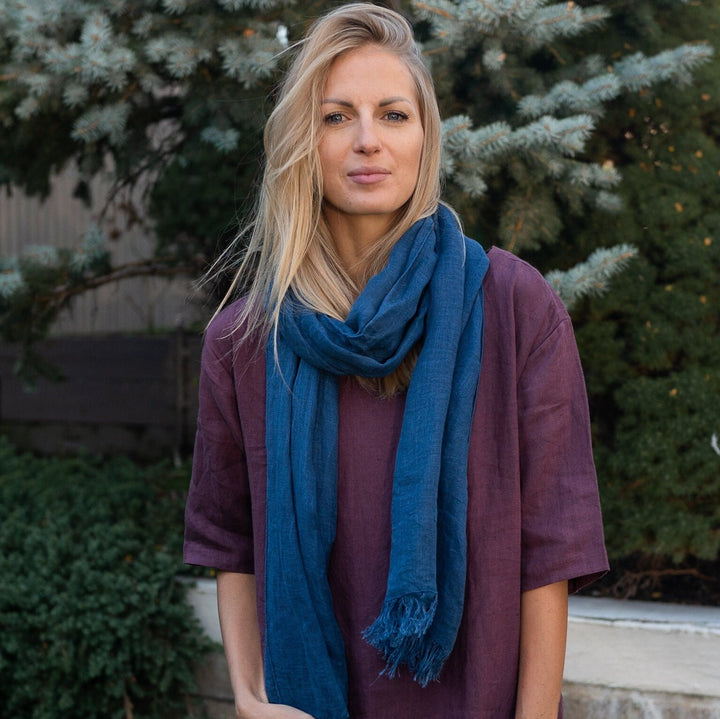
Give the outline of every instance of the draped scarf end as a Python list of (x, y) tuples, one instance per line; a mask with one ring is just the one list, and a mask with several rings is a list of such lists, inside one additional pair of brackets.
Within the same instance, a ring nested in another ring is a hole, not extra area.
[(379, 615), (372, 625), (364, 630), (363, 637), (366, 641), (380, 651), (387, 664), (381, 674), (391, 678), (397, 675), (400, 664), (406, 664), (413, 673), (416, 682), (424, 687), (431, 681), (437, 679), (447, 654), (440, 645), (425, 637), (435, 617), (437, 606), (437, 594), (428, 592), (401, 596), (396, 599), (385, 602)]

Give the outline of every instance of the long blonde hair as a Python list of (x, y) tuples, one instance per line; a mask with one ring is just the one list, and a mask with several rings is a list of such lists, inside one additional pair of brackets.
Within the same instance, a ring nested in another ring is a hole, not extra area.
[[(364, 260), (363, 282), (382, 268), (394, 243), (416, 220), (434, 213), (440, 199), (441, 124), (432, 78), (414, 41), (411, 25), (396, 11), (366, 3), (354, 3), (337, 8), (315, 22), (305, 38), (280, 87), (278, 101), (265, 126), (264, 138), (266, 162), (254, 220), (238, 238), (240, 242), (249, 234), (247, 251), (220, 309), (251, 275), (246, 301), (237, 322), (245, 335), (260, 329), (267, 334), (276, 331), (281, 303), (289, 291), (311, 309), (343, 321), (361, 289), (341, 266), (322, 214), (323, 184), (317, 148), (323, 128), (321, 106), (323, 90), (333, 61), (343, 54), (366, 45), (376, 45), (397, 55), (406, 64), (415, 84), (424, 136), (418, 180), (412, 196), (401, 210), (394, 225)], [(380, 390), (387, 394), (408, 383), (411, 366), (397, 376), (380, 382)]]

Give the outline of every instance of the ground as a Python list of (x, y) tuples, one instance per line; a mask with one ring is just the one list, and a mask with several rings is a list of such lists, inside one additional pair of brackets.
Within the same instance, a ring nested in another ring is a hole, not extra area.
[(652, 558), (641, 556), (633, 556), (622, 560), (611, 562), (611, 571), (603, 578), (586, 589), (582, 593), (588, 595), (654, 601), (720, 606), (720, 560), (708, 561), (689, 559), (679, 564), (674, 564), (664, 559)]

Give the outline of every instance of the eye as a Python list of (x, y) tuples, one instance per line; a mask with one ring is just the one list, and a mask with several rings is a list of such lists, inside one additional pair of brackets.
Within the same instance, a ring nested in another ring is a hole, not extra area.
[(325, 124), (331, 125), (335, 125), (339, 124), (343, 122), (344, 118), (343, 114), (340, 112), (333, 112), (325, 115), (324, 120)]
[(400, 122), (404, 121), (408, 119), (408, 115), (400, 111), (394, 110), (386, 112), (385, 117), (386, 119), (392, 122)]

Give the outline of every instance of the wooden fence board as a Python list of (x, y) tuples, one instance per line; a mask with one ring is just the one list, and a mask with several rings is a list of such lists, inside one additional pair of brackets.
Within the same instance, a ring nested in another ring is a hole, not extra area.
[[(186, 326), (207, 321), (207, 309), (197, 304), (198, 296), (188, 279), (156, 277), (131, 278), (89, 290), (73, 298), (68, 309), (62, 311), (53, 326), (53, 335), (70, 336), (82, 333), (127, 332), (137, 333), (159, 329), (171, 330), (181, 322)], [(91, 208), (73, 196), (79, 177), (77, 169), (72, 164), (51, 179), (51, 193), (45, 200), (27, 196), (16, 187), (10, 195), (0, 191), (0, 256), (22, 256), (32, 246), (79, 248), (90, 224), (100, 222), (110, 185), (106, 179), (96, 177), (92, 184), (91, 196), (96, 200)], [(120, 198), (104, 216), (101, 226), (108, 236), (118, 237), (119, 241), (107, 242), (113, 265), (117, 266), (142, 260), (153, 256), (156, 239), (145, 223), (135, 224), (119, 209), (125, 200), (134, 207), (142, 208), (142, 187), (128, 198)]]
[(100, 427), (118, 426), (148, 430), (160, 430), (170, 443), (187, 445), (192, 441), (197, 412), (197, 379), (199, 372), (200, 336), (179, 333), (165, 336), (119, 336), (60, 338), (48, 340), (41, 348), (42, 355), (57, 367), (66, 379), (57, 383), (40, 380), (35, 391), (28, 392), (11, 372), (17, 352), (5, 347), (0, 349), (0, 423), (8, 424)]

